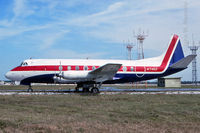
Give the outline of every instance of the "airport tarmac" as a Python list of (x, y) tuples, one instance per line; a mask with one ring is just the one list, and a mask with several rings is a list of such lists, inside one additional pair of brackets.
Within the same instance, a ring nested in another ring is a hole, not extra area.
[[(154, 95), (158, 94), (171, 95), (179, 95), (188, 94), (186, 95), (190, 94), (188, 95), (196, 94), (194, 95), (199, 94), (200, 94), (200, 91), (191, 91), (183, 92), (185, 91), (180, 91), (170, 92), (167, 91), (163, 92), (100, 92), (99, 95), (113, 95), (122, 94), (137, 95), (142, 95), (147, 94)], [(65, 93), (51, 92), (0, 92), (0, 95), (73, 95), (88, 94), (86, 93), (69, 93), (63, 92)], [(90, 94), (92, 93), (87, 93)]]
[[(200, 88), (176, 88), (164, 89), (166, 88), (160, 89), (156, 88), (144, 89), (117, 89), (113, 87), (108, 87), (110, 88), (105, 87), (107, 88), (100, 89), (100, 95), (108, 95), (123, 94), (127, 94), (131, 95), (138, 94), (153, 94), (151, 95), (158, 94), (174, 95), (185, 94), (200, 94)], [(74, 93), (74, 89), (69, 90), (38, 90), (38, 89), (31, 92), (27, 92), (27, 90), (0, 90), (0, 95), (61, 95), (78, 94), (87, 94), (87, 93)]]

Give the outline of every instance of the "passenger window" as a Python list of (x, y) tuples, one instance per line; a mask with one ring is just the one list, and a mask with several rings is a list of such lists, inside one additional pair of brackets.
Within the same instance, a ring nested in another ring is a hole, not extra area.
[(134, 69), (135, 68), (131, 67), (131, 71), (134, 71)]
[(88, 67), (86, 66), (84, 66), (84, 70), (88, 70)]
[(67, 69), (70, 70), (71, 70), (71, 66), (68, 66)]
[(75, 66), (77, 67), (74, 69), (79, 70), (79, 66)]
[(59, 66), (59, 71), (62, 71), (63, 69), (62, 65)]
[(123, 69), (123, 71), (127, 71), (127, 67), (124, 66)]
[(92, 70), (96, 69), (95, 65), (94, 67), (93, 65)]

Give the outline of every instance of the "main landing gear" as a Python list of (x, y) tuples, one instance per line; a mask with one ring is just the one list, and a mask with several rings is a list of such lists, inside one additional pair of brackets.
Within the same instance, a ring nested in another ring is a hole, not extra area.
[(33, 92), (33, 90), (31, 84), (30, 84), (27, 90), (27, 92)]
[(87, 93), (91, 93), (95, 94), (99, 93), (99, 89), (101, 86), (101, 84), (77, 84), (77, 87), (75, 88), (75, 92), (80, 92), (79, 89), (80, 88), (82, 88), (82, 92)]

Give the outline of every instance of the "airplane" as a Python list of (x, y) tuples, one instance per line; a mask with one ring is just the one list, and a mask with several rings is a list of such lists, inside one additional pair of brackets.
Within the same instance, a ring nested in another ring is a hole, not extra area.
[(102, 84), (110, 84), (135, 82), (140, 81), (154, 79), (161, 77), (167, 76), (181, 71), (187, 68), (190, 63), (197, 55), (189, 55), (185, 57), (182, 48), (179, 36), (175, 34), (170, 39), (169, 45), (165, 53), (160, 56), (156, 57), (143, 59), (139, 60), (113, 60), (91, 59), (30, 59), (24, 60), (21, 64), (5, 74), (5, 77), (13, 81), (17, 81), (22, 85), (29, 85), (28, 91), (34, 91), (31, 87), (31, 83), (48, 83), (71, 84), (77, 84), (75, 91), (79, 91), (81, 87), (83, 92), (99, 93), (99, 89)]

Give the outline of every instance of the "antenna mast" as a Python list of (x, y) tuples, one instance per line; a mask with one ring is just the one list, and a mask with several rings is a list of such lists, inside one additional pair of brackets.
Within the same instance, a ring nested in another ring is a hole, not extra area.
[(131, 43), (130, 43), (129, 39), (126, 46), (126, 47), (128, 51), (128, 60), (132, 60), (132, 49), (134, 45)]
[(185, 45), (189, 46), (188, 37), (188, 4), (187, 0), (185, 0), (184, 7), (184, 31), (183, 29), (184, 37), (184, 45)]
[[(197, 60), (195, 57), (192, 62), (192, 83), (196, 85), (197, 85), (197, 80), (198, 82), (197, 77)], [(193, 45), (188, 47), (190, 48), (190, 49), (193, 55), (197, 55), (197, 51), (200, 46), (196, 46), (194, 40), (193, 41)]]
[[(193, 55), (197, 55), (197, 51), (200, 46), (196, 46), (195, 43), (193, 36), (192, 34), (192, 46), (189, 46), (188, 35), (188, 4), (187, 0), (185, 0), (184, 7), (184, 32), (183, 30), (184, 34), (184, 44), (188, 46), (188, 47), (191, 51)], [(192, 83), (196, 85), (197, 85), (197, 60), (195, 57), (192, 62)]]
[(143, 43), (146, 38), (146, 37), (149, 35), (144, 33), (146, 32), (142, 31), (141, 30), (140, 28), (137, 35), (135, 35), (133, 36), (137, 39), (138, 53), (138, 60), (143, 59), (144, 59)]

